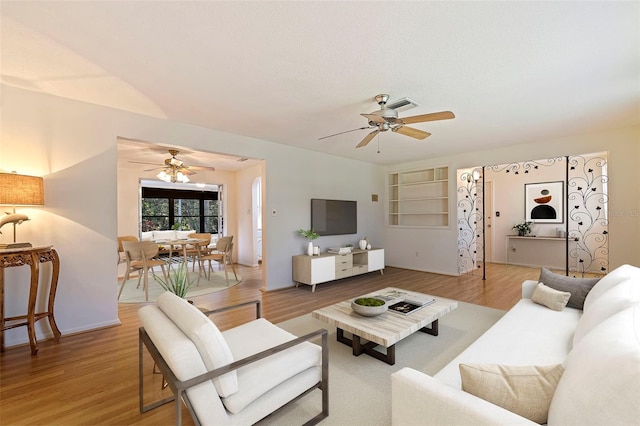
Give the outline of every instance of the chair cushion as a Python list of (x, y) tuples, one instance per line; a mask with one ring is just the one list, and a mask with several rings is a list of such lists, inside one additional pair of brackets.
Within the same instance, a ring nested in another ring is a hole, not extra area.
[[(191, 340), (181, 332), (169, 318), (155, 305), (145, 305), (137, 311), (145, 330), (178, 380), (184, 381), (205, 373), (207, 370), (197, 349)], [(218, 424), (229, 422), (215, 388), (211, 380), (189, 388), (186, 392), (197, 414), (205, 422), (202, 424), (209, 424), (217, 419)]]
[(572, 350), (565, 361), (565, 370), (556, 390), (549, 409), (549, 424), (562, 425), (637, 425), (640, 418), (640, 344), (640, 307), (634, 306), (613, 315), (595, 327), (582, 338)]
[(462, 380), (462, 389), (467, 392), (537, 423), (542, 424), (547, 422), (548, 411), (554, 392), (564, 370), (561, 364), (549, 366), (510, 366), (490, 364), (460, 364), (459, 367)]
[(591, 330), (596, 327), (603, 321), (617, 313), (629, 307), (638, 305), (640, 302), (640, 283), (632, 281), (629, 279), (616, 285), (594, 301), (584, 313), (577, 325), (573, 340), (574, 348), (582, 338)]
[(570, 292), (571, 296), (566, 306), (582, 310), (586, 296), (594, 285), (598, 282), (600, 278), (575, 278), (562, 275), (556, 274), (543, 267), (538, 281), (556, 290)]
[[(222, 399), (225, 406), (231, 413), (238, 413), (258, 398), (294, 376), (321, 365), (321, 347), (310, 342), (304, 342), (293, 347), (238, 369), (238, 378), (239, 392)], [(230, 348), (234, 358), (238, 360), (294, 339), (296, 336), (272, 324), (264, 319), (258, 319), (226, 331), (222, 333)]]
[(632, 279), (640, 283), (640, 268), (626, 264), (615, 269), (601, 279), (591, 290), (587, 296), (584, 303), (584, 309), (587, 310), (591, 304), (609, 290), (618, 284), (628, 279)]
[[(195, 345), (208, 371), (233, 363), (234, 358), (224, 338), (214, 323), (207, 318), (199, 309), (172, 293), (167, 291), (159, 296), (157, 300), (159, 307)], [(221, 397), (230, 396), (238, 391), (238, 382), (236, 372), (232, 371), (213, 380), (217, 391)]]
[(557, 290), (548, 287), (542, 283), (538, 283), (531, 297), (532, 301), (557, 311), (562, 311), (568, 303), (571, 293)]

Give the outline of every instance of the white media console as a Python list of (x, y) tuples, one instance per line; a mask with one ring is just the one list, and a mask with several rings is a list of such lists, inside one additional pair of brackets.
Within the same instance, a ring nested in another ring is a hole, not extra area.
[(384, 257), (384, 249), (375, 249), (363, 250), (356, 249), (351, 252), (346, 254), (324, 253), (317, 256), (299, 255), (293, 256), (292, 260), (293, 268), (293, 279), (296, 283), (296, 287), (300, 283), (312, 286), (313, 293), (317, 284), (379, 270), (382, 275), (385, 266)]

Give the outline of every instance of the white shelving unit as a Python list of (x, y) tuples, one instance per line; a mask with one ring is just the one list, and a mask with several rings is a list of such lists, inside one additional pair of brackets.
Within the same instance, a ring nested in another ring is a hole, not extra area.
[(388, 225), (393, 226), (422, 227), (449, 227), (449, 194), (448, 166), (439, 166), (425, 169), (389, 173), (388, 178), (389, 185)]

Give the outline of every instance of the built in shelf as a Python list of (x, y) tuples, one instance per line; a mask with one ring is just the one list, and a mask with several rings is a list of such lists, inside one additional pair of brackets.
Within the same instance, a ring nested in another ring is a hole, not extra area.
[(400, 227), (404, 226), (411, 227), (449, 227), (449, 194), (448, 165), (415, 170), (389, 173), (388, 178), (388, 225)]

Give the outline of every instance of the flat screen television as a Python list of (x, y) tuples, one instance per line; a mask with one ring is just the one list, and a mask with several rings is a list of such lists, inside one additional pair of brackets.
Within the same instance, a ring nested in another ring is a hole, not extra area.
[(322, 236), (336, 235), (357, 234), (357, 201), (334, 200), (318, 199), (311, 199), (311, 229), (315, 232)]

